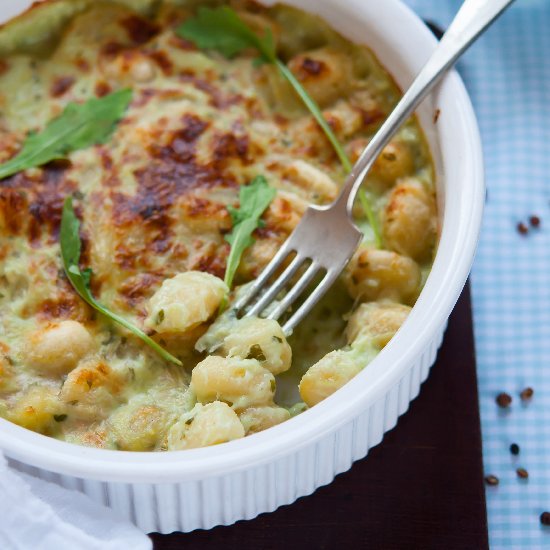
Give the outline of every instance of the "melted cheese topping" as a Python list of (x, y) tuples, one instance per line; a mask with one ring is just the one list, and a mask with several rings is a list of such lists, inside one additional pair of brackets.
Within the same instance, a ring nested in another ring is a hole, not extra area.
[[(280, 378), (281, 387), (274, 399), (274, 375), (290, 365), (290, 347), (281, 341), (280, 354), (270, 365), (258, 344), (219, 340), (229, 357), (206, 358), (194, 348), (218, 304), (199, 303), (201, 313), (194, 318), (190, 304), (172, 305), (163, 330), (154, 331), (160, 302), (177, 298), (157, 295), (191, 270), (223, 278), (229, 247), (223, 236), (232, 228), (227, 206), (238, 204), (239, 187), (261, 173), (278, 192), (240, 265), (236, 283), (244, 284), (258, 275), (298, 222), (308, 203), (325, 204), (334, 199), (345, 175), (331, 147), (318, 126), (274, 67), (254, 65), (251, 51), (229, 60), (213, 52), (202, 52), (175, 34), (175, 28), (194, 12), (195, 2), (104, 2), (58, 0), (44, 3), (0, 31), (0, 163), (15, 155), (28, 132), (40, 130), (67, 105), (127, 87), (134, 89), (131, 106), (108, 143), (72, 153), (66, 159), (0, 181), (0, 415), (25, 427), (67, 441), (98, 447), (140, 450), (187, 448), (221, 442), (272, 426), (290, 416), (273, 401), (289, 406), (297, 400), (296, 381), (314, 364), (301, 381), (301, 397), (309, 406), (330, 394), (365, 365), (377, 353), (376, 308), (369, 310), (368, 334), (353, 326), (359, 337), (336, 355), (322, 356), (343, 344), (343, 314), (352, 310), (353, 301), (384, 305), (384, 327), (394, 303), (399, 320), (386, 339), (390, 338), (403, 320), (403, 307), (413, 305), (422, 285), (421, 273), (430, 267), (437, 237), (432, 164), (420, 129), (414, 118), (399, 132), (375, 165), (366, 183), (373, 195), (387, 250), (375, 250), (372, 231), (364, 220), (365, 240), (337, 287), (291, 340), (294, 366)], [(368, 49), (349, 43), (316, 18), (283, 6), (266, 9), (251, 2), (230, 2), (253, 29), (271, 28), (280, 55), (324, 110), (325, 116), (353, 159), (357, 156), (399, 98), (399, 90)], [(58, 239), (62, 207), (65, 196), (74, 195), (82, 221), (83, 266), (93, 268), (93, 294), (110, 308), (156, 336), (161, 344), (184, 361), (185, 369), (168, 365), (129, 333), (100, 317), (78, 297), (63, 274)], [(280, 338), (275, 327), (258, 326), (250, 333), (271, 341), (268, 357), (276, 356)], [(212, 300), (221, 293), (204, 290), (201, 300)], [(261, 390), (244, 386), (256, 379), (261, 381)], [(196, 428), (209, 425), (208, 434)]]

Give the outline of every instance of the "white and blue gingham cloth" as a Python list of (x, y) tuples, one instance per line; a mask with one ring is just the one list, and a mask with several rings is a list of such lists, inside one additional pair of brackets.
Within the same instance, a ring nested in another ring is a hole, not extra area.
[[(518, 0), (463, 58), (458, 68), (467, 85), (479, 119), (484, 148), (488, 194), (481, 241), (472, 275), (474, 318), (477, 353), (485, 471), (500, 478), (499, 486), (487, 488), (487, 499), (490, 545), (495, 550), (502, 548), (527, 549), (550, 548), (550, 528), (541, 526), (539, 519), (541, 512), (550, 509), (550, 55), (550, 0)], [(461, 4), (461, 0), (405, 0), (421, 16), (446, 28)], [(519, 221), (528, 219), (531, 214), (541, 216), (541, 228), (522, 237), (515, 228)], [(495, 405), (495, 396), (503, 390), (514, 398), (510, 409), (504, 412)], [(521, 403), (518, 393), (527, 386), (532, 386), (536, 393), (528, 406)], [(515, 469), (522, 466), (530, 472), (528, 481), (518, 479)], [(520, 455), (514, 458), (508, 449), (512, 442), (520, 446)]]

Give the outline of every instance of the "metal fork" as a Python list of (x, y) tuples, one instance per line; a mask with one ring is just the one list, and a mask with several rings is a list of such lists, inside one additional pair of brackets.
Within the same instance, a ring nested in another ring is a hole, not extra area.
[[(376, 159), (393, 136), (416, 109), (420, 103), (464, 52), (514, 0), (466, 0), (430, 58), (401, 100), (365, 149), (347, 178), (337, 199), (329, 206), (310, 206), (293, 232), (261, 274), (235, 303), (234, 310), (247, 316), (259, 316), (277, 320), (305, 293), (316, 277), (323, 276), (317, 285), (282, 327), (288, 336), (300, 321), (305, 317), (328, 290), (348, 263), (362, 239), (362, 234), (352, 221), (351, 213), (356, 196), (365, 177)], [(269, 287), (267, 282), (288, 263), (287, 267)], [(301, 270), (305, 270), (294, 285), (288, 288), (292, 279)], [(286, 288), (288, 292), (278, 301), (279, 296)]]

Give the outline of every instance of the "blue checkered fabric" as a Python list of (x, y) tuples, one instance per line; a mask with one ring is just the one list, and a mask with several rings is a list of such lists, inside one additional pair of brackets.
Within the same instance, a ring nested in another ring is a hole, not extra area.
[[(550, 510), (550, 95), (550, 0), (518, 0), (465, 56), (458, 68), (467, 85), (478, 116), (483, 140), (488, 190), (488, 196), (481, 240), (472, 276), (475, 332), (477, 353), (485, 471), (499, 477), (500, 485), (487, 488), (490, 548), (550, 548), (550, 528), (540, 525), (539, 516), (545, 510)], [(461, 4), (460, 0), (405, 0), (419, 15), (444, 27), (448, 25)], [(515, 228), (519, 221), (528, 221), (531, 214), (541, 217), (541, 227), (522, 237)], [(504, 390), (514, 398), (508, 410), (498, 409), (494, 397)], [(518, 393), (528, 385), (536, 391), (530, 404), (522, 404)], [(529, 480), (520, 480), (515, 473), (519, 466), (529, 471)], [(511, 443), (520, 445), (520, 453), (516, 458), (508, 451)]]

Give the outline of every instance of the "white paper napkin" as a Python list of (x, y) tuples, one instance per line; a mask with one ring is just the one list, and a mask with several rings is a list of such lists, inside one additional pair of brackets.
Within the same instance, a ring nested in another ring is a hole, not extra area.
[[(8, 466), (6, 461), (0, 452), (0, 550), (120, 550), (128, 548), (134, 550), (147, 550), (153, 548), (149, 538), (126, 520), (117, 516), (112, 510), (97, 504), (84, 495), (12, 470)], [(29, 0), (0, 0), (1, 5), (0, 23), (27, 8), (33, 2)]]
[(65, 489), (57, 485), (14, 471), (9, 467), (5, 458), (0, 453), (0, 549), (5, 550), (60, 550), (64, 549), (87, 550), (151, 550), (152, 541), (135, 526), (119, 516), (112, 510), (98, 504), (79, 492)]

